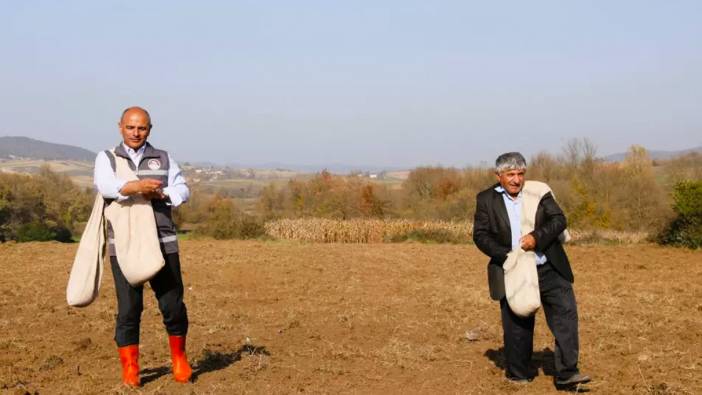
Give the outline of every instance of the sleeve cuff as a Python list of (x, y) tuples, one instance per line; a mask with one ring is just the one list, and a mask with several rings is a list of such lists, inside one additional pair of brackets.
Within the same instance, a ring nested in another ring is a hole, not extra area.
[(170, 202), (173, 207), (176, 207), (183, 203), (183, 199), (181, 197), (178, 192), (171, 187), (167, 187), (163, 189), (163, 193), (169, 198)]
[(117, 190), (117, 196), (116, 200), (120, 202), (123, 201), (128, 200), (130, 197), (121, 194), (121, 190), (127, 182), (122, 180), (117, 179), (117, 184), (116, 182)]

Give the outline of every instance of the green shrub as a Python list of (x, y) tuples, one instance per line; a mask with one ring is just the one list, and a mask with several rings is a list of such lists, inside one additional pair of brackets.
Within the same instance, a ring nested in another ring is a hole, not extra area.
[(20, 242), (41, 241), (45, 241), (54, 240), (57, 234), (48, 226), (44, 223), (36, 221), (27, 224), (21, 225), (17, 230), (16, 239)]
[(74, 184), (67, 176), (54, 173), (47, 167), (43, 167), (38, 174), (30, 176), (26, 175), (0, 173), (0, 241), (10, 240), (23, 241), (37, 241), (56, 240), (64, 242), (71, 242), (73, 233), (78, 234), (81, 224), (86, 221), (90, 213), (93, 193), (87, 190), (82, 190)]
[(265, 229), (262, 223), (255, 218), (247, 215), (240, 223), (239, 230), (239, 238), (244, 239), (254, 239), (259, 238), (265, 235)]
[(664, 231), (659, 238), (659, 243), (679, 246), (683, 246), (691, 248), (698, 248), (702, 247), (702, 181), (684, 181), (679, 183), (674, 187), (673, 196), (674, 201), (673, 208), (677, 216)]
[(205, 205), (205, 211), (203, 215), (202, 222), (196, 229), (195, 233), (198, 235), (208, 236), (217, 239), (247, 239), (258, 238), (264, 235), (265, 231), (263, 225), (255, 218), (239, 210), (232, 199), (221, 195), (214, 195)]

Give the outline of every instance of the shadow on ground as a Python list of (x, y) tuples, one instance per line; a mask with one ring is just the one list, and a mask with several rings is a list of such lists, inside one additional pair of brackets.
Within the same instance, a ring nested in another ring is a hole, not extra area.
[(171, 372), (171, 368), (167, 366), (160, 366), (162, 367), (142, 369), (140, 373), (142, 386), (150, 382), (154, 381), (163, 376)]
[(193, 365), (193, 373), (192, 380), (196, 381), (199, 376), (203, 374), (227, 368), (231, 365), (240, 360), (243, 354), (254, 355), (262, 355), (271, 356), (270, 352), (263, 346), (258, 346), (247, 344), (241, 346), (237, 351), (228, 353), (215, 350), (206, 349), (202, 351), (203, 356)]
[[(202, 352), (202, 356), (192, 364), (193, 372), (191, 381), (195, 383), (200, 375), (224, 369), (241, 360), (242, 355), (260, 355), (271, 356), (270, 352), (263, 346), (247, 345), (243, 345), (237, 350), (233, 352), (225, 352), (206, 348)], [(156, 380), (163, 376), (171, 373), (171, 368), (169, 365), (155, 368), (143, 369), (141, 373), (142, 386)]]

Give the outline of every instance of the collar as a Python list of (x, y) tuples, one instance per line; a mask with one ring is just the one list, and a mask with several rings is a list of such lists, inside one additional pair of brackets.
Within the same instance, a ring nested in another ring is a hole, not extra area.
[(160, 157), (156, 151), (151, 145), (148, 141), (141, 147), (136, 151), (130, 148), (122, 142), (116, 146), (115, 150), (115, 154), (128, 159), (129, 157), (128, 151), (130, 152), (142, 155), (142, 158)]
[(122, 146), (126, 153), (131, 156), (136, 155), (143, 156), (147, 144), (146, 143), (142, 145), (139, 149), (135, 150), (123, 143), (122, 142)]
[(493, 189), (497, 192), (501, 194), (509, 199), (513, 201), (515, 201), (521, 198), (523, 193), (523, 188), (520, 192), (516, 198), (514, 198), (510, 195), (506, 193), (506, 190), (500, 185), (498, 185)]

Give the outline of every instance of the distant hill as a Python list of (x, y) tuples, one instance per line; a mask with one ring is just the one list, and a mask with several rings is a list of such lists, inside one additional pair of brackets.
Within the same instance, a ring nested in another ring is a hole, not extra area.
[(26, 137), (9, 136), (7, 137), (0, 137), (0, 159), (28, 159), (61, 160), (86, 161), (92, 162), (95, 159), (96, 153), (90, 151), (79, 147), (69, 145), (52, 143), (37, 140)]
[(320, 164), (316, 165), (312, 164), (296, 164), (276, 162), (267, 162), (265, 163), (253, 164), (229, 163), (228, 166), (235, 168), (273, 169), (285, 169), (297, 172), (306, 173), (316, 173), (325, 170), (337, 174), (347, 174), (353, 172), (367, 172), (376, 173), (384, 171), (398, 171), (405, 170), (407, 167), (393, 166), (352, 165), (351, 164), (335, 163)]
[[(674, 151), (648, 151), (649, 156), (653, 160), (664, 160), (691, 153), (695, 152), (702, 154), (702, 146), (698, 147), (684, 150)], [(628, 153), (618, 153), (606, 156), (602, 159), (609, 162), (619, 162), (624, 160), (627, 154)]]

